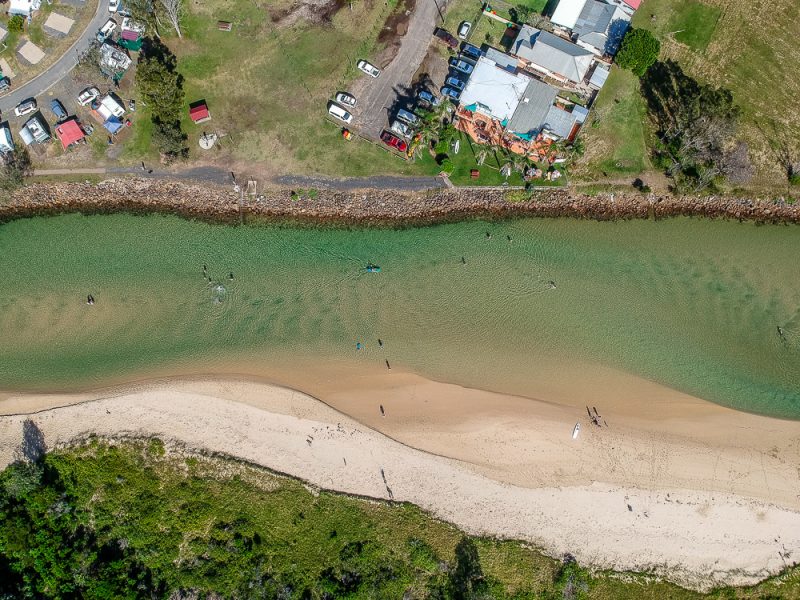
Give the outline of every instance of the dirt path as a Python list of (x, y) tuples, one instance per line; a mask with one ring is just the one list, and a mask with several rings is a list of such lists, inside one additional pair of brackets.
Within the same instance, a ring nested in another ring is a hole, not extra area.
[(356, 124), (365, 137), (377, 138), (383, 128), (388, 127), (388, 110), (392, 105), (398, 92), (410, 84), (415, 73), (426, 55), (439, 14), (436, 2), (439, 2), (439, 7), (444, 10), (444, 0), (418, 0), (408, 23), (408, 31), (402, 39), (397, 53), (388, 65), (377, 65), (384, 68), (379, 78), (373, 79), (365, 75), (355, 85), (353, 91), (358, 99), (358, 105), (354, 112), (356, 119)]

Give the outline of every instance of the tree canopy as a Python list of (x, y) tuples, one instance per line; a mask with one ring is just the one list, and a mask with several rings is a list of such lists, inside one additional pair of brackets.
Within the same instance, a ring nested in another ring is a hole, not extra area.
[(640, 77), (644, 75), (648, 68), (657, 61), (660, 50), (660, 42), (648, 29), (632, 28), (624, 37), (616, 57), (616, 62), (620, 67), (631, 70)]
[(655, 153), (669, 174), (674, 177), (678, 188), (695, 192), (709, 185), (717, 176), (723, 175), (740, 184), (752, 174), (746, 145), (736, 144), (736, 127), (739, 111), (729, 90), (700, 83), (685, 73), (676, 62), (669, 60), (664, 62), (657, 62), (648, 69), (641, 80), (641, 89), (660, 141)]
[(13, 150), (4, 154), (0, 160), (0, 190), (8, 192), (20, 187), (24, 182), (25, 178), (29, 176), (32, 168), (29, 153), (25, 147), (16, 146)]
[(185, 156), (188, 152), (186, 145), (186, 137), (181, 128), (181, 113), (184, 107), (183, 78), (177, 70), (177, 59), (161, 41), (147, 38), (140, 55), (136, 73), (136, 84), (145, 102), (150, 108), (152, 121), (154, 125), (153, 141), (161, 153), (169, 159)]

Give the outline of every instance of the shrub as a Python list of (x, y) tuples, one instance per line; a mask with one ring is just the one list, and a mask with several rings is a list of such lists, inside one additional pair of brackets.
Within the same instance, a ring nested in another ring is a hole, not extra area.
[(796, 186), (796, 185), (800, 185), (800, 173), (793, 173), (788, 176), (788, 180), (790, 184)]
[(8, 24), (8, 28), (9, 32), (22, 32), (24, 28), (24, 18), (20, 15), (14, 15), (9, 18)]
[(654, 64), (658, 58), (660, 50), (660, 42), (650, 31), (643, 29), (631, 29), (625, 36), (623, 40), (619, 51), (616, 56), (616, 62), (620, 67), (631, 70), (637, 76), (642, 77), (650, 66)]
[(440, 171), (448, 176), (452, 174), (454, 170), (453, 162), (448, 157), (442, 160), (440, 167)]

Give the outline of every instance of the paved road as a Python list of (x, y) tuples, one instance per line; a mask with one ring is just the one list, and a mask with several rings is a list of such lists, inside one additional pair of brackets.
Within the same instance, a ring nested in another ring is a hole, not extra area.
[(45, 92), (67, 75), (77, 63), (80, 55), (88, 48), (96, 33), (110, 16), (108, 12), (108, 0), (98, 0), (98, 6), (95, 14), (85, 30), (81, 34), (75, 43), (52, 65), (45, 71), (27, 83), (18, 88), (14, 88), (12, 79), (12, 91), (0, 98), (0, 110), (7, 118), (12, 115), (11, 111), (22, 101), (28, 98), (36, 97)]
[(420, 191), (435, 188), (445, 187), (445, 183), (440, 177), (413, 177), (391, 176), (375, 176), (359, 178), (336, 178), (317, 176), (301, 176), (288, 175), (272, 178), (274, 183), (285, 186), (324, 188), (345, 191), (361, 189), (381, 189), (411, 191)]
[(388, 109), (392, 106), (399, 91), (410, 85), (412, 77), (421, 64), (427, 52), (439, 16), (436, 1), (443, 10), (447, 0), (416, 0), (415, 8), (410, 18), (407, 33), (402, 38), (398, 53), (377, 79), (364, 75), (355, 88), (358, 104), (354, 111), (355, 123), (363, 136), (378, 139), (381, 130), (388, 127)]
[[(302, 188), (315, 188), (348, 191), (362, 189), (376, 189), (410, 191), (421, 191), (429, 189), (446, 187), (448, 183), (441, 178), (434, 177), (375, 176), (360, 178), (338, 178), (319, 176), (285, 175), (275, 177), (270, 180), (272, 184)], [(230, 172), (216, 167), (200, 167), (176, 171), (156, 170), (128, 167), (59, 169), (43, 169), (34, 171), (34, 176), (91, 175), (101, 174), (116, 175), (129, 175), (157, 179), (179, 179), (228, 185), (234, 183)], [(237, 180), (242, 186), (249, 177), (241, 173), (237, 175)]]

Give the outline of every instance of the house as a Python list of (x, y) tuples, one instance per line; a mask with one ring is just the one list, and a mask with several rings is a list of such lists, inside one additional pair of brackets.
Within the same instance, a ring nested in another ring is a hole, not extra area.
[(21, 60), (30, 65), (37, 65), (45, 56), (45, 52), (31, 41), (25, 41), (17, 50), (17, 55)]
[(125, 109), (121, 101), (113, 94), (109, 93), (99, 101), (94, 109), (104, 123), (113, 117), (120, 119), (125, 113)]
[(14, 144), (8, 122), (4, 122), (0, 127), (0, 154), (5, 154), (14, 150)]
[(553, 24), (567, 29), (572, 30), (576, 23), (584, 7), (586, 0), (559, 0), (558, 4), (550, 20)]
[(641, 0), (609, 0), (610, 3), (620, 7), (626, 14), (632, 16), (639, 7), (641, 3)]
[(572, 137), (577, 132), (579, 113), (574, 115), (560, 105), (557, 100), (558, 90), (552, 86), (519, 72), (511, 73), (506, 67), (506, 62), (501, 60), (499, 64), (487, 57), (480, 57), (460, 98), (455, 125), (478, 143), (502, 146), (514, 152), (538, 160), (544, 160), (552, 154), (550, 146), (554, 140)]
[(69, 32), (74, 24), (74, 20), (63, 15), (53, 12), (48, 17), (43, 26), (45, 32), (54, 37), (65, 37)]
[(526, 67), (539, 74), (563, 83), (582, 84), (594, 60), (593, 53), (549, 32), (539, 30), (527, 25), (523, 25), (512, 45), (514, 54), (524, 62)]
[(589, 80), (589, 87), (599, 91), (602, 88), (606, 81), (610, 73), (609, 66), (598, 63)]
[(35, 142), (40, 143), (47, 142), (51, 137), (46, 126), (39, 115), (35, 115), (28, 120), (20, 131), (20, 136), (26, 145), (29, 145)]
[(72, 118), (59, 124), (55, 128), (57, 136), (64, 150), (84, 139), (85, 135), (76, 118), (72, 116)]
[(41, 0), (10, 0), (8, 11), (9, 16), (18, 15), (25, 17), (29, 17), (31, 14), (39, 9), (41, 5)]
[(196, 124), (202, 123), (207, 121), (211, 118), (209, 110), (204, 100), (191, 104), (189, 110), (189, 115), (193, 122)]
[(598, 56), (615, 55), (618, 50), (624, 36), (630, 26), (630, 17), (621, 7), (596, 0), (586, 0), (583, 8), (572, 29), (572, 39), (578, 45), (589, 50)]
[(495, 63), (499, 67), (512, 73), (515, 73), (519, 65), (519, 60), (494, 48), (489, 47), (485, 53), (485, 57)]
[(106, 42), (101, 45), (100, 50), (101, 57), (100, 64), (101, 68), (113, 74), (126, 71), (132, 63), (131, 58), (117, 48)]

